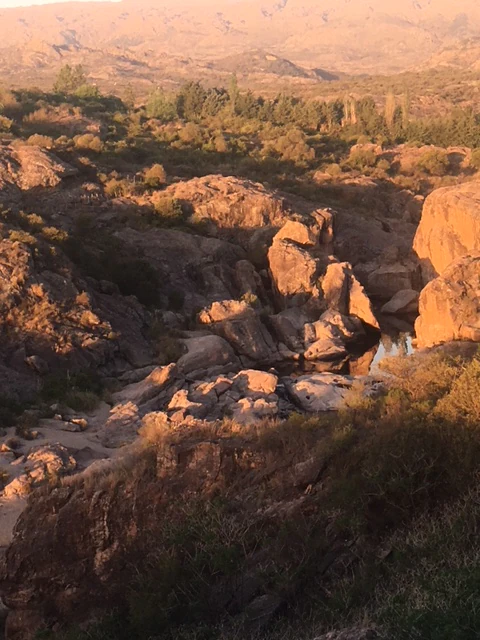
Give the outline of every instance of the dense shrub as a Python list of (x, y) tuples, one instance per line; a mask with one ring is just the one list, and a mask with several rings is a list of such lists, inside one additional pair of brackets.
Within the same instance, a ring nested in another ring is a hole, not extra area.
[(0, 116), (0, 132), (5, 133), (6, 133), (10, 132), (13, 126), (14, 122), (9, 118), (5, 116), (1, 115)]
[(103, 151), (104, 147), (103, 143), (99, 136), (97, 136), (91, 133), (85, 133), (87, 134), (79, 135), (74, 137), (74, 144), (77, 149), (88, 150), (92, 151), (96, 153), (100, 153)]
[(167, 179), (166, 172), (163, 166), (159, 164), (155, 164), (144, 172), (144, 181), (147, 186), (153, 188), (157, 188), (165, 185)]
[(166, 196), (162, 196), (155, 199), (154, 206), (155, 214), (152, 219), (153, 224), (159, 226), (174, 226), (180, 224), (184, 219), (184, 212), (181, 204), (177, 199)]
[(111, 178), (105, 182), (104, 188), (106, 195), (112, 198), (127, 197), (139, 193), (139, 184), (130, 179), (125, 178), (121, 179), (117, 178)]
[(471, 166), (478, 171), (479, 169), (480, 171), (480, 149), (478, 148), (477, 148), (472, 150), (472, 152), (470, 162), (470, 166)]
[(447, 173), (449, 165), (448, 155), (446, 151), (441, 149), (432, 149), (424, 152), (419, 159), (417, 163), (417, 168), (421, 171), (423, 171), (433, 176), (442, 176)]
[(360, 171), (364, 171), (372, 168), (376, 165), (377, 159), (375, 151), (371, 148), (359, 148), (353, 150), (348, 159), (348, 163), (351, 167)]
[(37, 146), (41, 148), (48, 149), (52, 149), (54, 146), (54, 142), (52, 137), (39, 134), (32, 134), (27, 140), (27, 144), (34, 146)]

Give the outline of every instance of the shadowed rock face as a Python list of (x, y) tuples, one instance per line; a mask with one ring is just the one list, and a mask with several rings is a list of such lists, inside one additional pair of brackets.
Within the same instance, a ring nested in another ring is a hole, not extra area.
[(68, 262), (64, 261), (62, 273), (38, 269), (28, 245), (4, 239), (0, 243), (0, 330), (2, 337), (0, 354), (5, 365), (14, 370), (20, 378), (13, 374), (3, 389), (4, 394), (10, 391), (21, 396), (28, 387), (24, 381), (32, 378), (32, 374), (45, 373), (58, 367), (76, 370), (92, 366), (98, 368), (111, 366), (115, 370), (115, 359), (119, 358), (136, 366), (148, 363), (150, 349), (143, 333), (146, 320), (145, 311), (135, 299), (127, 300), (118, 294), (108, 295), (92, 292), (86, 282), (68, 272)]
[[(55, 490), (41, 500), (32, 500), (17, 525), (17, 530), (29, 531), (30, 540), (19, 536), (16, 544), (7, 551), (0, 579), (0, 586), (4, 600), (13, 610), (7, 622), (7, 640), (31, 640), (44, 623), (51, 624), (56, 619), (78, 621), (99, 607), (124, 601), (130, 562), (148, 554), (149, 538), (160, 523), (155, 514), (163, 513), (162, 518), (175, 512), (174, 502), (188, 498), (194, 492), (206, 499), (216, 491), (226, 488), (236, 478), (256, 467), (262, 468), (265, 463), (261, 456), (245, 449), (208, 442), (190, 442), (144, 452), (135, 461), (139, 465), (123, 487), (112, 477), (111, 487), (100, 492), (86, 482)], [(41, 520), (43, 526), (39, 528), (30, 525)], [(116, 484), (118, 490), (110, 491)]]
[(471, 182), (466, 184), (436, 190), (429, 196), (425, 202), (421, 220), (414, 241), (414, 248), (422, 264), (423, 277), (425, 284), (444, 271), (454, 260), (468, 254), (473, 255), (480, 253), (480, 183)]
[(423, 290), (420, 296), (419, 307), (420, 315), (415, 324), (415, 329), (420, 346), (427, 347), (454, 340), (471, 340), (480, 343), (480, 256), (465, 256), (452, 263), (439, 277), (431, 281)]
[[(33, 640), (38, 629), (85, 622), (109, 608), (129, 606), (129, 585), (134, 585), (136, 574), (155, 563), (162, 554), (175, 554), (182, 544), (176, 536), (187, 531), (215, 506), (215, 497), (237, 504), (231, 522), (237, 526), (248, 523), (245, 534), (245, 558), (226, 571), (215, 569), (213, 580), (201, 583), (208, 601), (208, 610), (216, 616), (244, 614), (252, 632), (260, 617), (263, 625), (286, 599), (282, 582), (277, 585), (265, 571), (266, 563), (274, 562), (286, 576), (296, 560), (278, 544), (278, 529), (288, 522), (312, 518), (322, 520), (323, 495), (309, 496), (305, 489), (320, 482), (327, 468), (324, 455), (305, 449), (299, 457), (286, 460), (275, 456), (275, 442), (263, 446), (236, 437), (211, 439), (201, 430), (171, 431), (163, 420), (152, 415), (149, 433), (156, 438), (147, 447), (139, 448), (121, 459), (121, 470), (112, 463), (98, 472), (86, 472), (53, 489), (41, 491), (29, 503), (17, 524), (15, 537), (0, 566), (0, 591), (9, 611), (5, 633), (8, 640)], [(325, 525), (326, 535), (316, 556), (318, 580), (329, 580), (357, 556), (360, 548), (354, 540), (347, 540)], [(234, 383), (265, 393), (274, 389), (275, 377), (246, 370)], [(352, 640), (370, 637), (360, 634), (338, 637)], [(304, 585), (300, 577), (293, 580), (299, 589)], [(250, 546), (250, 532), (258, 543)]]

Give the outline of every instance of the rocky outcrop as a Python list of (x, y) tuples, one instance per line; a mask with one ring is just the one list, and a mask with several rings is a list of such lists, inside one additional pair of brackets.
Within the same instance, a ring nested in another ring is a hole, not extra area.
[(187, 353), (180, 358), (177, 363), (178, 370), (184, 375), (193, 378), (197, 378), (236, 371), (240, 368), (240, 363), (232, 348), (228, 342), (220, 336), (214, 335), (204, 335), (183, 340)]
[(318, 278), (325, 269), (330, 251), (332, 237), (331, 232), (332, 218), (331, 214), (322, 215), (318, 214), (303, 222), (292, 220), (287, 222), (275, 236), (268, 253), (269, 268), (273, 283), (279, 299), (284, 306), (296, 306), (307, 301), (310, 296), (319, 297)]
[(165, 195), (179, 200), (189, 208), (192, 222), (202, 222), (206, 224), (210, 232), (216, 233), (229, 230), (254, 230), (265, 226), (280, 227), (287, 219), (290, 212), (285, 200), (279, 195), (268, 190), (261, 184), (233, 177), (224, 178), (218, 175), (207, 176), (177, 183), (167, 188)]
[(464, 184), (436, 190), (426, 199), (420, 224), (417, 231), (414, 242), (414, 248), (422, 264), (423, 277), (425, 283), (439, 275), (455, 260), (463, 256), (480, 254), (480, 184), (476, 182), (469, 182)]
[[(14, 540), (6, 551), (0, 569), (0, 594), (9, 610), (6, 625), (6, 640), (33, 640), (39, 630), (82, 625), (112, 608), (123, 610), (135, 588), (132, 565), (136, 576), (153, 567), (158, 580), (163, 580), (165, 566), (170, 567), (172, 558), (182, 567), (185, 548), (196, 550), (205, 540), (198, 537), (199, 525), (214, 545), (221, 544), (222, 560), (227, 551), (228, 569), (202, 573), (201, 591), (208, 599), (208, 610), (221, 619), (222, 615), (246, 617), (245, 637), (260, 618), (264, 625), (286, 600), (284, 576), (280, 581), (274, 576), (295, 574), (302, 552), (301, 539), (295, 544), (295, 555), (276, 544), (278, 528), (312, 517), (328, 535), (314, 557), (309, 544), (309, 560), (318, 563), (317, 580), (336, 578), (346, 563), (351, 564), (361, 548), (350, 536), (340, 542), (324, 514), (325, 490), (311, 496), (306, 490), (322, 481), (331, 454), (294, 446), (288, 455), (279, 458), (278, 447), (286, 446), (276, 437), (243, 439), (233, 434), (212, 438), (201, 429), (173, 430), (162, 414), (151, 414), (142, 431), (149, 445), (132, 449), (117, 461), (106, 464), (39, 492), (28, 504), (16, 526)], [(264, 392), (271, 391), (275, 380), (246, 372), (234, 383)], [(218, 495), (227, 504), (236, 504), (233, 516), (215, 506)], [(310, 584), (300, 576), (295, 578), (295, 594)], [(270, 565), (276, 569), (265, 578), (265, 567)], [(230, 557), (230, 550), (236, 550), (233, 562)]]
[(124, 228), (116, 234), (134, 255), (142, 255), (156, 271), (160, 285), (161, 307), (173, 309), (188, 316), (216, 301), (240, 297), (245, 292), (246, 274), (246, 253), (240, 246), (220, 239), (202, 236), (171, 229), (151, 230), (144, 232)]
[(284, 380), (285, 385), (288, 393), (295, 405), (304, 411), (311, 413), (317, 413), (338, 410), (344, 403), (346, 395), (352, 386), (353, 380), (346, 376), (341, 376), (329, 373), (317, 373), (319, 374), (307, 375), (296, 378), (289, 378)]
[(0, 353), (4, 363), (26, 379), (60, 367), (76, 370), (91, 366), (116, 369), (115, 360), (128, 362), (131, 355), (131, 364), (137, 365), (146, 364), (151, 353), (144, 333), (147, 315), (144, 308), (134, 299), (128, 300), (117, 294), (107, 295), (95, 294), (85, 281), (73, 276), (70, 264), (59, 254), (58, 272), (37, 267), (31, 248), (23, 243), (9, 240), (0, 240), (0, 330), (2, 337)]
[(55, 187), (65, 178), (77, 175), (78, 170), (62, 161), (53, 154), (34, 146), (26, 145), (0, 146), (0, 201), (6, 201), (18, 199), (21, 191), (26, 191), (38, 187)]
[(466, 256), (455, 261), (438, 277), (430, 282), (421, 293), (419, 303), (419, 317), (416, 322), (415, 328), (419, 345), (423, 347), (428, 347), (454, 340), (471, 340), (480, 343), (480, 256)]
[(70, 473), (75, 470), (77, 464), (75, 458), (71, 456), (67, 448), (57, 443), (57, 444), (44, 445), (33, 448), (24, 460), (18, 459), (23, 466), (19, 467), (22, 471), (19, 475), (6, 484), (3, 494), (6, 498), (21, 497), (28, 495), (35, 487), (45, 483), (46, 480), (51, 480)]
[(346, 316), (352, 316), (359, 319), (366, 325), (379, 330), (379, 325), (374, 313), (370, 300), (366, 294), (364, 289), (355, 276), (350, 263), (330, 263), (327, 267), (326, 271), (321, 283), (322, 288), (328, 308)]
[(406, 260), (402, 263), (398, 262), (382, 262), (381, 264), (375, 263), (372, 265), (363, 265), (359, 271), (365, 273), (365, 285), (369, 294), (377, 298), (384, 300), (401, 291), (408, 289), (412, 289), (421, 290), (422, 283), (419, 265), (412, 260)]
[(230, 344), (238, 355), (252, 362), (263, 363), (270, 363), (279, 359), (278, 350), (272, 337), (253, 308), (245, 302), (241, 302), (233, 300), (224, 300), (226, 301), (213, 303), (210, 307), (201, 312), (198, 319), (201, 324), (208, 326), (211, 330), (220, 335)]
[(320, 222), (310, 227), (297, 221), (287, 223), (275, 237), (268, 254), (270, 271), (277, 295), (277, 300), (282, 307), (296, 307), (309, 303), (311, 308), (316, 308), (320, 313), (328, 308), (344, 315), (355, 316), (371, 327), (378, 329), (378, 323), (373, 312), (370, 301), (361, 285), (355, 276), (350, 263), (338, 263), (331, 254), (331, 237), (327, 234), (325, 243), (324, 227), (329, 228), (330, 219), (320, 217)]

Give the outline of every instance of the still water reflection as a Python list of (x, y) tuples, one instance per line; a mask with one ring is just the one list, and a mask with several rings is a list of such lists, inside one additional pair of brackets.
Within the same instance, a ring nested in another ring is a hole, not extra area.
[(393, 336), (388, 334), (383, 334), (370, 367), (370, 373), (378, 373), (380, 362), (386, 358), (410, 355), (414, 353), (413, 341), (413, 337), (411, 333), (400, 333)]

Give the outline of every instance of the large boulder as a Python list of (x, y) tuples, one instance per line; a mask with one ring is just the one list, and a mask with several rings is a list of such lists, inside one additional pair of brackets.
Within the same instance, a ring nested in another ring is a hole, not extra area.
[(139, 406), (148, 402), (159, 396), (163, 391), (172, 386), (177, 379), (178, 371), (176, 364), (170, 364), (170, 365), (156, 368), (148, 375), (144, 379), (126, 386), (120, 391), (113, 394), (112, 398), (116, 404), (123, 404), (131, 402)]
[(317, 282), (320, 275), (325, 269), (330, 251), (333, 234), (332, 229), (332, 213), (318, 210), (302, 220), (289, 220), (275, 236), (268, 253), (269, 266), (271, 277), (280, 301), (288, 307), (291, 301), (297, 307), (299, 300), (304, 302), (311, 296), (318, 297), (319, 291)]
[(439, 189), (435, 191), (426, 199), (420, 223), (414, 241), (414, 248), (422, 263), (422, 270), (425, 283), (439, 275), (455, 260), (467, 254), (471, 255), (480, 254), (480, 182), (470, 182), (460, 185)]
[(42, 445), (32, 448), (26, 458), (24, 465), (24, 472), (6, 485), (4, 491), (4, 497), (11, 498), (25, 496), (29, 494), (33, 488), (53, 479), (58, 478), (74, 471), (77, 465), (76, 460), (70, 454), (67, 448), (58, 443)]
[(253, 308), (244, 301), (226, 300), (220, 302), (216, 302), (201, 312), (198, 317), (200, 323), (207, 326), (215, 333), (225, 339), (239, 356), (246, 358), (252, 362), (268, 363), (277, 361), (279, 357), (277, 347), (271, 335)]
[(312, 413), (317, 413), (329, 411), (334, 411), (340, 409), (344, 403), (345, 398), (352, 385), (352, 379), (348, 377), (329, 373), (317, 373), (296, 378), (285, 378), (284, 382), (287, 392), (294, 404), (304, 411)]
[(457, 260), (444, 270), (442, 275), (433, 280), (425, 287), (420, 296), (419, 307), (420, 315), (416, 322), (415, 326), (418, 342), (421, 347), (428, 347), (454, 340), (468, 340), (480, 342), (480, 256), (466, 256)]
[(280, 297), (288, 301), (289, 298), (301, 299), (304, 303), (316, 290), (316, 284), (319, 274), (319, 263), (311, 254), (307, 247), (300, 245), (289, 239), (276, 237), (268, 253), (270, 271), (273, 282)]
[(254, 229), (266, 226), (280, 226), (287, 217), (288, 210), (282, 197), (275, 193), (270, 191), (260, 184), (251, 181), (233, 177), (224, 177), (220, 175), (211, 175), (186, 181), (179, 182), (167, 188), (165, 195), (178, 199), (189, 206), (191, 215), (193, 221), (206, 223), (213, 232), (222, 229)]
[(324, 297), (330, 310), (337, 311), (342, 315), (353, 316), (358, 318), (367, 325), (379, 330), (379, 325), (374, 313), (370, 300), (366, 294), (364, 289), (355, 276), (351, 265), (347, 262), (341, 263), (334, 262), (329, 264), (323, 277), (321, 284)]
[(232, 348), (228, 342), (220, 336), (214, 335), (193, 337), (183, 341), (187, 349), (187, 353), (180, 358), (177, 364), (178, 369), (181, 373), (198, 379), (202, 376), (208, 376), (235, 371), (239, 369), (239, 361)]
[(397, 262), (384, 264), (377, 266), (367, 274), (366, 285), (369, 294), (379, 298), (388, 300), (393, 295), (402, 290), (410, 289), (421, 288), (421, 278), (419, 272), (419, 265), (411, 261), (406, 261), (402, 263)]
[(216, 238), (200, 236), (173, 229), (150, 230), (146, 232), (123, 228), (116, 234), (134, 255), (142, 255), (156, 272), (161, 286), (159, 292), (165, 307), (173, 306), (184, 315), (189, 315), (215, 301), (233, 298), (241, 296), (244, 292), (246, 282), (252, 282), (251, 270), (246, 274), (245, 251), (239, 246)]
[(64, 162), (54, 155), (38, 147), (29, 145), (0, 146), (0, 200), (14, 200), (20, 191), (24, 191), (39, 187), (55, 187), (65, 178), (77, 175), (78, 170)]

